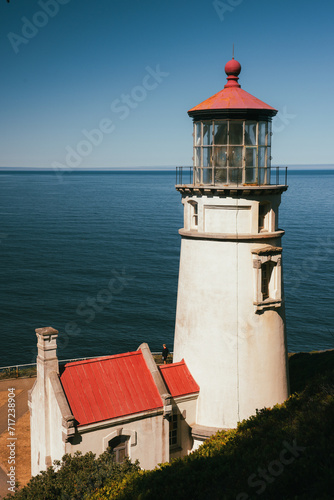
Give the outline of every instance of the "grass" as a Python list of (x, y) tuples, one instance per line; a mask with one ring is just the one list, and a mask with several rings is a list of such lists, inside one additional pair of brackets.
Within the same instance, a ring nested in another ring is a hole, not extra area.
[(22, 368), (16, 367), (3, 369), (0, 373), (0, 380), (10, 379), (21, 378), (35, 377), (37, 372), (36, 367), (37, 366), (32, 366), (34, 367), (26, 368)]

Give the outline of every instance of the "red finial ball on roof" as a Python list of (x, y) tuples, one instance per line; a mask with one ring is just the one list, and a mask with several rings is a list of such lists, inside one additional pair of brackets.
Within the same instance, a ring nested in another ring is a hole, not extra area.
[(233, 59), (227, 62), (225, 66), (225, 71), (228, 76), (231, 75), (237, 76), (239, 75), (241, 71), (241, 67), (240, 63), (233, 58)]
[(239, 75), (241, 71), (241, 67), (240, 63), (232, 58), (232, 60), (228, 61), (225, 66), (225, 71), (227, 75), (227, 79), (228, 81), (224, 88), (232, 87), (236, 87), (240, 88), (240, 86), (238, 82), (238, 75)]

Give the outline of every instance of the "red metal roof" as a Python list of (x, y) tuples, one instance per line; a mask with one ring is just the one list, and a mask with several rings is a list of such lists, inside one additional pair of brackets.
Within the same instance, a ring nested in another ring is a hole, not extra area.
[(200, 388), (192, 376), (184, 360), (181, 361), (181, 362), (163, 365), (160, 366), (160, 370), (169, 391), (172, 396), (176, 397), (199, 392)]
[(150, 371), (147, 366), (141, 351), (137, 351), (106, 357), (83, 361), (74, 362), (66, 364), (60, 379), (73, 415), (80, 426), (163, 407), (163, 403)]
[(277, 110), (245, 91), (239, 87), (227, 87), (229, 88), (224, 88), (219, 92), (209, 98), (191, 109), (187, 113), (192, 114), (197, 111), (226, 109), (227, 110), (239, 109), (250, 110), (268, 110), (277, 112)]
[(263, 111), (272, 116), (276, 114), (277, 110), (243, 90), (238, 82), (238, 76), (241, 70), (240, 64), (233, 59), (227, 63), (225, 67), (228, 82), (221, 91), (210, 97), (188, 111), (189, 116), (206, 111), (215, 110), (215, 111), (222, 110), (230, 111), (233, 110), (248, 110)]

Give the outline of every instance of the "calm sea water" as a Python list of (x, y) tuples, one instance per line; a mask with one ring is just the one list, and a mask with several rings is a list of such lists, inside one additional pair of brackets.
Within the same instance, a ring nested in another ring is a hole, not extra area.
[[(175, 176), (174, 172), (115, 172), (111, 173), (74, 173), (64, 175), (62, 183), (54, 173), (0, 173), (0, 180), (1, 331), (0, 366), (35, 362), (36, 342), (35, 327), (52, 326), (59, 330), (59, 359), (118, 353), (136, 349), (143, 342), (148, 342), (152, 351), (160, 351), (163, 341), (172, 348), (175, 316), (180, 240), (178, 230), (182, 225), (182, 207), (179, 194), (174, 190)], [(283, 195), (280, 213), (280, 225), (286, 232), (283, 241), (288, 346), (290, 351), (307, 351), (334, 347), (334, 252), (333, 209), (334, 171), (290, 171), (289, 176), (289, 190)]]

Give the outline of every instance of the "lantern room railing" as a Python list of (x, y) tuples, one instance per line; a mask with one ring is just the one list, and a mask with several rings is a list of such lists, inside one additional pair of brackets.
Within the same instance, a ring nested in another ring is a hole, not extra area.
[(176, 167), (176, 185), (182, 185), (205, 186), (247, 186), (251, 187), (264, 186), (287, 186), (287, 167), (221, 167), (211, 166), (209, 167), (183, 166), (181, 167)]

